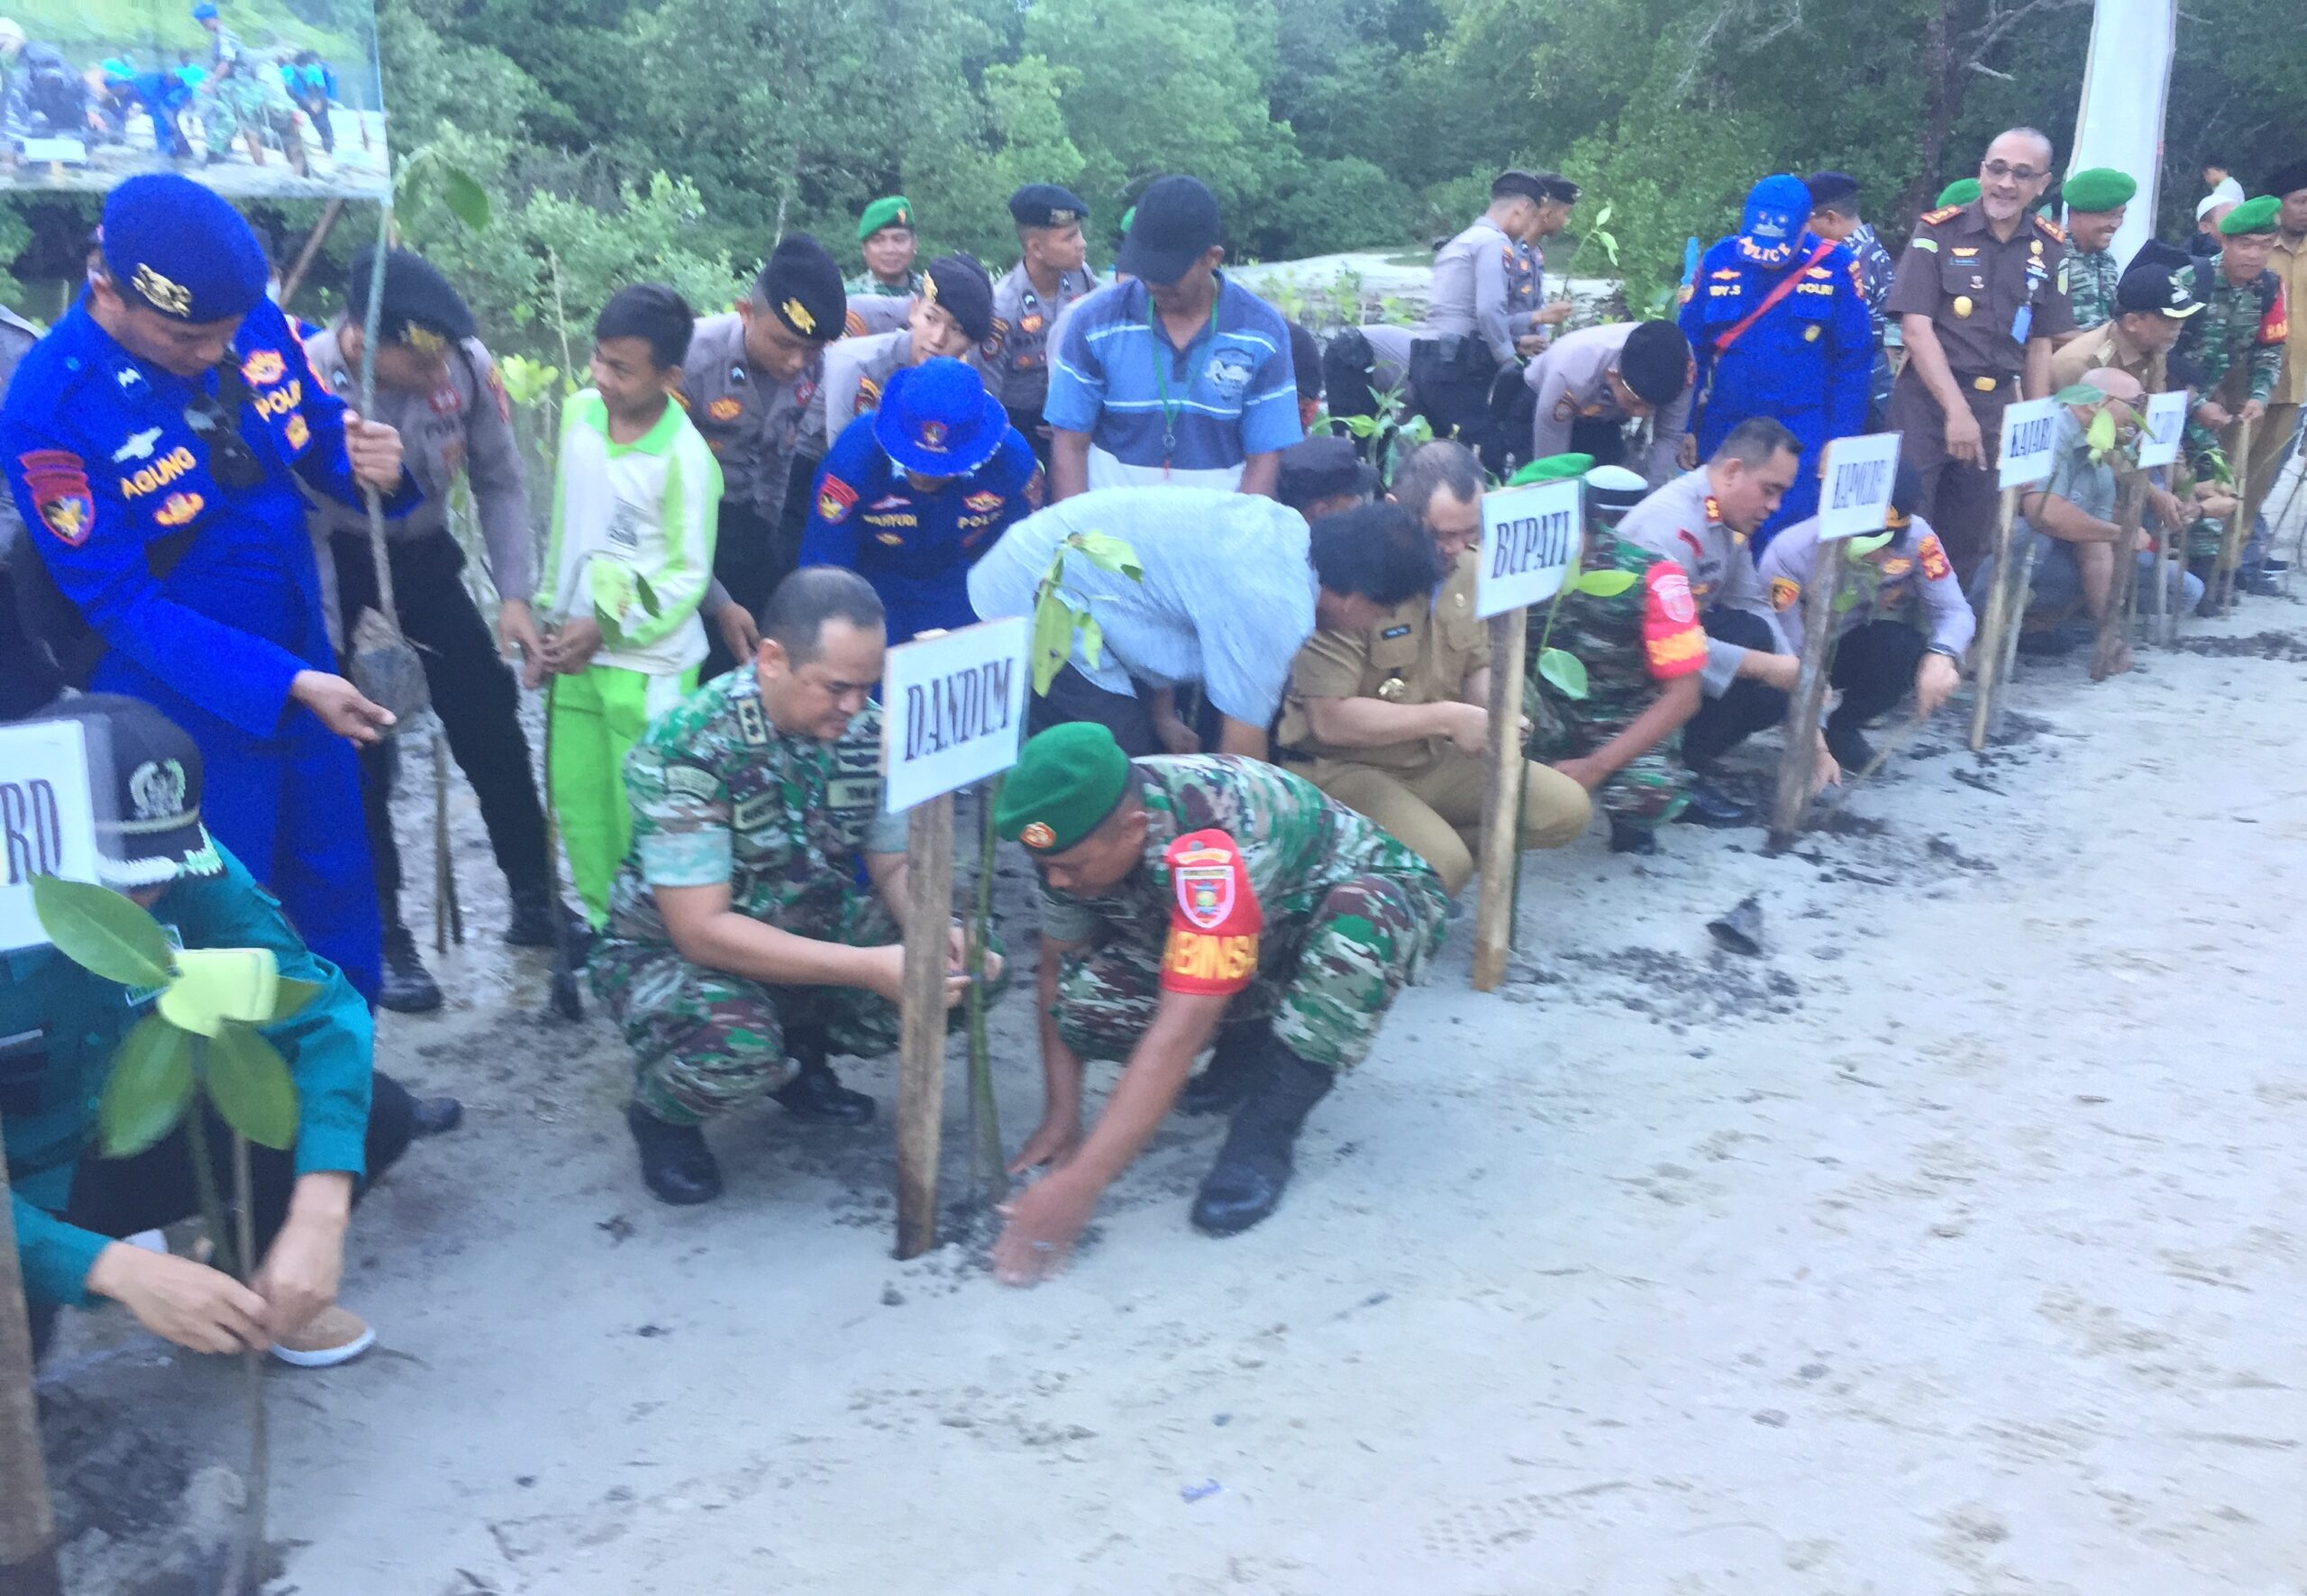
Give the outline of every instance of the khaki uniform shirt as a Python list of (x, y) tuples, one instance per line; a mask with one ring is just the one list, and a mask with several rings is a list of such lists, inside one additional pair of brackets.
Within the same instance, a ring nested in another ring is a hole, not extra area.
[(2038, 339), (2055, 340), (2074, 330), (2066, 284), (2065, 237), (2060, 228), (2038, 216), (2025, 217), (2010, 241), (1997, 240), (1979, 203), (1933, 210), (1921, 216), (1902, 258), (1883, 313), (1890, 317), (1918, 314), (1930, 317), (1952, 373), (1965, 385), (2007, 380), (2023, 372), (2026, 343)]
[(820, 354), (792, 381), (772, 384), (756, 376), (745, 360), (741, 317), (731, 311), (698, 322), (685, 362), (681, 396), (690, 418), (722, 467), (725, 502), (749, 506), (773, 525), (781, 516), (794, 457), (821, 458), (827, 450), (825, 407), (819, 400), (825, 365)]
[(2279, 233), (2268, 266), (2282, 282), (2288, 313), (2284, 365), (2273, 396), (2274, 403), (2295, 405), (2307, 403), (2307, 239), (2293, 241)]
[(2166, 385), (2166, 356), (2145, 351), (2123, 333), (2119, 322), (2108, 322), (2064, 344), (2052, 357), (2050, 383), (2054, 392), (2079, 382), (2087, 372), (2102, 369), (2120, 370), (2138, 380), (2149, 394), (2164, 391)]
[(1436, 762), (1448, 740), (1430, 736), (1376, 746), (1333, 747), (1316, 738), (1305, 707), (1307, 698), (1373, 698), (1397, 704), (1427, 704), (1459, 700), (1468, 677), (1490, 664), (1488, 625), (1476, 616), (1473, 604), (1479, 562), (1474, 551), (1462, 554), (1435, 595), (1412, 597), (1390, 613), (1376, 629), (1363, 631), (1318, 630), (1301, 647), (1292, 667), (1278, 740), (1281, 745), (1302, 755), (1397, 771), (1419, 771)]
[(1063, 274), (1053, 296), (1044, 301), (1035, 287), (1022, 260), (993, 286), (993, 330), (979, 349), (989, 391), (1008, 408), (1039, 415), (1047, 392), (1048, 348), (1058, 317), (1071, 305), (1099, 286), (1095, 277), (1086, 269)]

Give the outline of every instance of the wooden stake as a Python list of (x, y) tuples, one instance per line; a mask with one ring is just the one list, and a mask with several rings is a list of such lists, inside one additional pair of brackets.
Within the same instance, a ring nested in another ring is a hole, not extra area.
[(2147, 486), (2144, 471), (2119, 467), (2115, 519), (2119, 528), (2114, 569), (2107, 612), (2099, 625), (2091, 671), (2094, 682), (2131, 669), (2129, 643), (2138, 569), (2135, 542), (2143, 523)]
[(1493, 991), (1504, 980), (1512, 934), (1514, 885), (1520, 863), (1518, 830), (1525, 764), (1520, 735), (1528, 619), (1526, 609), (1514, 609), (1491, 618), (1490, 752), (1482, 814), (1473, 983), (1475, 991)]
[[(1977, 659), (1974, 683), (1974, 708), (1968, 746), (1974, 752), (1983, 751), (1986, 742), (2004, 653), (2004, 633), (2018, 631), (2024, 615), (2011, 615), (2010, 591), (2013, 568), (2012, 549), (2019, 489), (2002, 489), (1993, 554), (1995, 578), (1990, 586), (1986, 613), (1977, 638)], [(2023, 606), (2024, 590), (2018, 597)]]
[(2231, 612), (2234, 603), (2236, 577), (2249, 529), (2248, 515), (2248, 470), (2254, 424), (2248, 421), (2238, 422), (2230, 473), (2236, 503), (2224, 535), (2212, 577), (2211, 612), (2221, 616)]
[(330, 200), (283, 281), (279, 300), (280, 306), (286, 310), (293, 300), (305, 278), (338, 223), (348, 202), (339, 196)]
[(917, 805), (908, 812), (907, 870), (897, 1142), (898, 1181), (897, 1257), (909, 1260), (935, 1245), (939, 1155), (943, 1117), (947, 1010), (944, 998), (949, 966), (948, 933), (952, 925), (953, 802), (950, 793)]
[(1811, 797), (1820, 721), (1836, 645), (1837, 616), (1835, 608), (1848, 558), (1846, 542), (1819, 542), (1804, 601), (1804, 642), (1797, 686), (1792, 696), (1784, 732), (1784, 745), (1778, 770), (1767, 852), (1776, 855), (1791, 846), (1803, 826)]
[(57, 1562), (56, 1527), (46, 1482), (34, 1391), (34, 1363), (5, 1162), (0, 1163), (0, 1592), (7, 1596), (61, 1596), (62, 1587)]
[(969, 925), (967, 971), (972, 980), (967, 995), (969, 1041), (970, 1163), (971, 1184), (989, 1206), (1004, 1200), (1008, 1190), (986, 1030), (987, 986), (985, 973), (991, 928), (991, 907), (997, 840), (993, 818), (1003, 780), (998, 777), (979, 789), (979, 852), (973, 908)]
[(2172, 640), (2171, 563), (2175, 544), (2183, 551), (2185, 525), (2164, 526), (2158, 524), (2153, 544), (2155, 580), (2150, 598), (2148, 635), (2157, 646), (2168, 646)]

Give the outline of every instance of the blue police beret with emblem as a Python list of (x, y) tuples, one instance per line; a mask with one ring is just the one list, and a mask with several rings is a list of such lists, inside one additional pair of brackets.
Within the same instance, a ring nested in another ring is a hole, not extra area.
[(888, 380), (874, 423), (873, 436), (893, 462), (901, 469), (931, 479), (971, 475), (995, 455), (1010, 428), (1005, 409), (985, 388), (977, 371), (957, 360), (940, 357), (898, 371)]
[(205, 324), (242, 317), (264, 296), (269, 266), (256, 234), (237, 211), (216, 192), (175, 172), (131, 177), (113, 190), (104, 208), (101, 233), (105, 267), (123, 297), (185, 324)]

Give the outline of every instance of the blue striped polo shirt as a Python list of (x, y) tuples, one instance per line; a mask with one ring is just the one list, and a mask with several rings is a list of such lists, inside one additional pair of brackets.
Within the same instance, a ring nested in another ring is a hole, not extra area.
[(1070, 307), (1053, 358), (1044, 417), (1053, 428), (1091, 434), (1089, 485), (1093, 488), (1168, 483), (1230, 489), (1238, 487), (1245, 457), (1281, 450), (1303, 437), (1287, 325), (1278, 310), (1219, 272), (1214, 316), (1182, 351), (1154, 318), (1146, 286), (1134, 279), (1099, 289)]

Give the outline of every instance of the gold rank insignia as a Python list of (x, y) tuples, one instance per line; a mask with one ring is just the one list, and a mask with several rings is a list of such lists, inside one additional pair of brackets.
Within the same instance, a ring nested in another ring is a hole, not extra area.
[(412, 324), (406, 328), (401, 338), (407, 346), (422, 354), (437, 354), (446, 348), (446, 340), (442, 334), (429, 328)]
[(1974, 303), (1968, 296), (1957, 296), (1952, 303), (1952, 308), (1957, 318), (1967, 318), (1973, 315), (1974, 307)]
[(1821, 334), (1821, 330), (1818, 324), (1812, 324), (1805, 328), (1804, 338), (1806, 342), (1817, 342)]
[(937, 303), (937, 289), (934, 275), (925, 272), (922, 276), (920, 296), (926, 305), (934, 305)]
[(1398, 674), (1390, 677), (1376, 688), (1376, 698), (1388, 702), (1399, 702), (1403, 698), (1408, 689), (1404, 679)]
[(816, 319), (798, 298), (789, 297), (780, 306), (780, 313), (791, 324), (805, 336), (814, 335)]
[(186, 287), (157, 272), (148, 264), (139, 264), (131, 279), (131, 287), (150, 304), (164, 313), (182, 318), (189, 318), (191, 307), (191, 296)]

